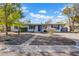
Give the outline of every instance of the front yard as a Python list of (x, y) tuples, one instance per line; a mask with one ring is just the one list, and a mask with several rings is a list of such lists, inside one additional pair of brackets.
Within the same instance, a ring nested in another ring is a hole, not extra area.
[(55, 33), (51, 36), (48, 35), (50, 34), (38, 33), (23, 33), (18, 36), (17, 34), (10, 33), (12, 34), (6, 37), (3, 33), (2, 36), (0, 33), (0, 55), (4, 56), (5, 55), (13, 56), (12, 55), (18, 56), (22, 55), (20, 56), (57, 56), (61, 55), (62, 56), (67, 55), (65, 56), (69, 55), (67, 56), (71, 55), (69, 56), (75, 55), (73, 56), (78, 55), (79, 55), (79, 47), (78, 49), (79, 45), (79, 41), (78, 34), (72, 33)]

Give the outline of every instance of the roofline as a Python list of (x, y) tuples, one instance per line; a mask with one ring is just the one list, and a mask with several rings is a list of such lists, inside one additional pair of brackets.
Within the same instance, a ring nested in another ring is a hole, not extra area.
[(28, 25), (66, 25), (64, 24), (25, 24)]

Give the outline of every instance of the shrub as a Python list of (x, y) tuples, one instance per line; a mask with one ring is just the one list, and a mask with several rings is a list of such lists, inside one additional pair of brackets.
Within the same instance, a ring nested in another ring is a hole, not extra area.
[(51, 36), (55, 31), (56, 33), (56, 29), (54, 28), (52, 28), (48, 30), (48, 32)]

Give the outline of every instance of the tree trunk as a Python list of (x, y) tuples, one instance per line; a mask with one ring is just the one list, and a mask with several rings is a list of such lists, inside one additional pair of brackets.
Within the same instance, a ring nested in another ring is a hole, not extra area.
[(74, 20), (72, 23), (72, 30), (74, 33)]
[(72, 25), (72, 31), (73, 33), (75, 28), (74, 25), (74, 20), (73, 18)]
[(6, 23), (6, 35), (8, 35), (8, 27)]
[(7, 9), (6, 11), (7, 7), (7, 3), (6, 3), (4, 8), (5, 12), (5, 23), (6, 31), (6, 35), (8, 35), (8, 30), (7, 19)]
[(71, 25), (71, 21), (69, 17), (68, 16), (69, 20), (69, 28), (70, 28), (69, 32), (73, 31), (72, 30)]
[(18, 35), (20, 35), (20, 27), (18, 27)]
[(3, 33), (5, 30), (4, 25), (2, 26), (3, 28)]

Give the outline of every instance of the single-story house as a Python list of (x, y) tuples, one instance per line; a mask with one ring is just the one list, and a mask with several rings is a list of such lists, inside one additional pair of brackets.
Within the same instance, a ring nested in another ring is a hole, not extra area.
[[(25, 24), (27, 25), (21, 28), (21, 29), (25, 31), (26, 32), (44, 32), (52, 28), (55, 28), (57, 30), (55, 31), (61, 32), (61, 28), (65, 26), (65, 24)], [(11, 31), (18, 31), (18, 27), (11, 27)]]

